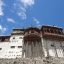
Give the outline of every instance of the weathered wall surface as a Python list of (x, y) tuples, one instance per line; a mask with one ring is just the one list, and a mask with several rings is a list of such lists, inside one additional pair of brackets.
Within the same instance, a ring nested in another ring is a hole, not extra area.
[[(23, 36), (19, 35), (15, 35), (11, 36), (11, 37), (9, 42), (0, 42), (0, 58), (17, 58), (15, 57), (20, 58), (22, 57), (22, 52), (23, 40)], [(12, 48), (13, 45), (14, 48)]]
[(49, 39), (51, 40), (47, 39), (43, 39), (42, 43), (44, 55), (46, 57), (47, 56), (60, 57), (64, 57), (64, 41), (55, 40), (51, 39), (53, 40)]
[(49, 58), (37, 59), (29, 59), (23, 58), (25, 59), (18, 58), (20, 59), (0, 59), (0, 64), (64, 64), (64, 58)]
[[(42, 38), (42, 42), (35, 42), (33, 43), (33, 42), (31, 44), (26, 44), (26, 46), (25, 46), (25, 54), (24, 53), (25, 57), (28, 57), (29, 58), (29, 57), (42, 57), (42, 56), (47, 57), (47, 56), (52, 56), (52, 57), (64, 57), (64, 41), (59, 41), (59, 40), (44, 39)], [(23, 46), (23, 39), (22, 38), (23, 38), (23, 36), (12, 36), (10, 42), (0, 42), (0, 58), (22, 58), (22, 51), (23, 51), (22, 46)], [(14, 48), (11, 48), (11, 46), (14, 46)], [(21, 46), (21, 48), (19, 48), (18, 46)], [(15, 37), (15, 39), (13, 39)], [(35, 45), (34, 44), (35, 43)], [(1, 49), (2, 48), (2, 49)], [(25, 54), (26, 54), (26, 55)]]
[(23, 53), (23, 57), (25, 53), (25, 58), (31, 58), (38, 57), (42, 57), (42, 53), (43, 55), (42, 50), (42, 43), (40, 42), (34, 41), (36, 42), (26, 42), (24, 46), (23, 45), (24, 48), (22, 49), (26, 52)]

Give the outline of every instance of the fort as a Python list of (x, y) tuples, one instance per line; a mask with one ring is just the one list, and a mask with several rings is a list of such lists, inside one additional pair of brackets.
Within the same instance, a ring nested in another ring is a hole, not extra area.
[(0, 64), (64, 64), (64, 33), (62, 28), (54, 26), (45, 25), (45, 26), (40, 27), (42, 28), (33, 27), (29, 27), (25, 29), (17, 29), (19, 28), (13, 29), (13, 30), (11, 34), (12, 35), (6, 36), (0, 36)]

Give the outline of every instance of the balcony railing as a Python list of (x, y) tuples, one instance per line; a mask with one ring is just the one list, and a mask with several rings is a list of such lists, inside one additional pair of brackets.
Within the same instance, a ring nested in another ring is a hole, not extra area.
[(31, 33), (26, 32), (24, 35), (25, 36), (31, 35), (35, 35), (40, 36), (40, 33), (37, 32)]

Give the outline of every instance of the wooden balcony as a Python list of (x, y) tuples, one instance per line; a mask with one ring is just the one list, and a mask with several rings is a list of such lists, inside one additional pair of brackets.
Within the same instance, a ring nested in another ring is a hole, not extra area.
[(44, 32), (42, 35), (42, 37), (50, 38), (53, 39), (64, 40), (64, 34), (60, 34), (54, 33)]

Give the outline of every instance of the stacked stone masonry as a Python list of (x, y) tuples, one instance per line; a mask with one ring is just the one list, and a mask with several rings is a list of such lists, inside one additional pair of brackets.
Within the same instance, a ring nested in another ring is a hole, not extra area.
[(64, 64), (64, 58), (51, 58), (47, 57), (49, 58), (37, 59), (39, 58), (34, 59), (36, 58), (32, 59), (26, 58), (12, 59), (0, 59), (0, 64)]

